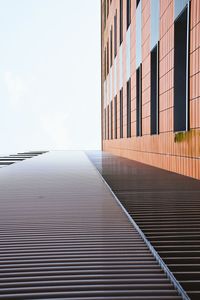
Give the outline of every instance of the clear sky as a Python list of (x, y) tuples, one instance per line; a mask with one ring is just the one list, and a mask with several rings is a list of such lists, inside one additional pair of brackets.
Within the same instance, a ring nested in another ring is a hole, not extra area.
[(98, 149), (100, 145), (100, 0), (0, 0), (0, 154), (11, 153), (22, 151), (45, 149)]

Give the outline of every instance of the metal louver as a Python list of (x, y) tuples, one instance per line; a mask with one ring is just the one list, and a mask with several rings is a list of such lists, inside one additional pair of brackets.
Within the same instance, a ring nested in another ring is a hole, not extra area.
[(96, 170), (83, 152), (53, 151), (0, 170), (0, 299), (66, 299), (115, 300), (119, 299), (156, 300), (176, 300), (181, 299), (173, 285), (162, 270), (137, 231), (133, 226)]
[(185, 290), (191, 299), (195, 300), (200, 299), (200, 200), (200, 181), (160, 169), (137, 162), (115, 156), (110, 153), (100, 152), (88, 152), (89, 156), (117, 197), (129, 213), (155, 249)]

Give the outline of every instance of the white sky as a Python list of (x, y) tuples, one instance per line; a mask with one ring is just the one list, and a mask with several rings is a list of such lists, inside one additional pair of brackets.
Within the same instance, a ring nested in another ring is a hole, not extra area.
[(0, 154), (43, 149), (98, 149), (100, 145), (100, 0), (0, 0)]

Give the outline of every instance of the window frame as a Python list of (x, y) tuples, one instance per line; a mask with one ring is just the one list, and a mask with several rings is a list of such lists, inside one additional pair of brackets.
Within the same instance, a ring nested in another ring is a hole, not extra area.
[[(188, 3), (175, 20), (174, 23), (174, 132), (183, 132), (189, 130), (189, 58), (190, 54), (189, 51), (190, 29), (190, 1)], [(179, 100), (184, 99), (184, 107)], [(184, 21), (184, 26), (180, 23)], [(184, 47), (181, 43), (185, 43)]]
[(150, 129), (151, 135), (158, 134), (159, 132), (159, 41), (151, 51), (150, 55), (151, 63), (151, 110), (150, 125)]

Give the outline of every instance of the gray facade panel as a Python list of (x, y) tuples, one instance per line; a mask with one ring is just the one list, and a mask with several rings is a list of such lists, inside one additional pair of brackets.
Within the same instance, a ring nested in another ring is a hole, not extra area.
[(185, 7), (190, 0), (174, 0), (174, 19), (176, 19), (179, 15), (181, 12)]
[(141, 33), (142, 23), (142, 11), (141, 2), (142, 2), (141, 0), (137, 7), (136, 12), (136, 67), (137, 69), (142, 60), (142, 48), (141, 39), (142, 31)]
[(150, 39), (151, 45), (151, 51), (154, 48), (157, 43), (159, 39), (159, 10), (160, 12), (159, 1), (157, 0), (151, 0), (151, 30), (150, 34), (151, 40)]

